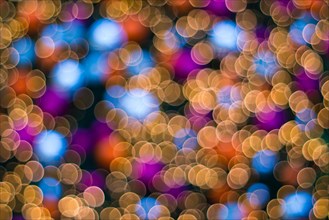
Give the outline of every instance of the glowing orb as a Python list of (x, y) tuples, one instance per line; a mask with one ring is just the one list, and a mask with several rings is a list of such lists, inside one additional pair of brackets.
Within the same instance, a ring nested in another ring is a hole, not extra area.
[(62, 193), (62, 188), (60, 184), (56, 179), (49, 177), (45, 177), (39, 182), (39, 186), (43, 193), (43, 195), (46, 200), (57, 200), (61, 197)]
[(121, 26), (116, 22), (109, 19), (100, 19), (93, 23), (90, 29), (89, 37), (89, 41), (92, 48), (98, 50), (109, 50), (113, 49), (117, 47), (122, 43), (125, 38), (125, 35), (123, 30)]
[(312, 207), (312, 195), (306, 192), (297, 192), (287, 195), (284, 199), (285, 202), (284, 207), (285, 212), (284, 217), (288, 219), (292, 219), (307, 218)]
[(56, 131), (50, 130), (41, 132), (37, 137), (36, 136), (34, 148), (35, 152), (39, 158), (39, 160), (45, 163), (45, 164), (49, 164), (56, 163), (65, 152), (67, 145), (67, 143), (65, 137), (61, 134)]
[(264, 150), (257, 152), (254, 156), (252, 160), (252, 167), (257, 171), (262, 174), (266, 174), (271, 173), (278, 160), (278, 157), (276, 153), (272, 151), (268, 150)]
[(71, 91), (81, 86), (83, 82), (83, 77), (79, 62), (74, 60), (69, 59), (60, 62), (55, 66), (52, 73), (53, 77), (53, 83), (58, 91)]
[(249, 193), (247, 197), (249, 201), (251, 204), (256, 206), (257, 207), (262, 207), (265, 205), (266, 205), (270, 198), (269, 189), (265, 184), (259, 183), (255, 183), (248, 188), (247, 192)]
[(221, 49), (230, 50), (236, 50), (237, 48), (237, 42), (238, 38), (239, 30), (234, 22), (229, 20), (225, 20), (227, 21), (221, 21), (214, 25), (211, 35), (211, 39), (214, 44)]
[(137, 209), (136, 212), (138, 216), (147, 219), (156, 219), (159, 215), (161, 210), (157, 206), (159, 205), (156, 199), (151, 197), (145, 197), (141, 199), (138, 204), (139, 205), (143, 208), (141, 209)]
[(114, 87), (110, 87), (107, 91), (105, 99), (109, 101), (117, 108), (124, 110), (127, 114), (127, 115), (137, 119), (142, 120), (151, 113), (159, 110), (159, 102), (157, 98), (151, 93), (145, 90), (141, 89), (132, 89), (126, 92), (122, 87), (116, 86)]
[(18, 60), (18, 65), (21, 66), (32, 64), (35, 58), (34, 47), (34, 42), (28, 37), (23, 37), (25, 38), (21, 38), (13, 42), (12, 47), (17, 51), (18, 55), (17, 57), (16, 54), (12, 54), (11, 59), (16, 60)]

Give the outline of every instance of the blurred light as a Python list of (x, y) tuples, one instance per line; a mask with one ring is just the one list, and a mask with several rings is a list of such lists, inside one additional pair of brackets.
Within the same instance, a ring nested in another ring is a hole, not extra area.
[(56, 179), (49, 177), (45, 177), (39, 182), (39, 186), (43, 193), (43, 195), (46, 200), (57, 200), (61, 197), (62, 193), (62, 189), (61, 185)]
[(63, 40), (67, 42), (67, 43), (71, 43), (75, 42), (75, 40), (80, 38), (84, 38), (85, 29), (83, 25), (83, 24), (76, 20), (75, 20), (71, 22), (65, 22), (62, 24), (63, 34)]
[(187, 47), (186, 48), (182, 48), (182, 50), (174, 55), (173, 58), (173, 65), (175, 73), (175, 76), (180, 77), (186, 78), (191, 72), (196, 70), (197, 69), (201, 69), (202, 66), (193, 61), (191, 54), (191, 49)]
[(35, 147), (34, 145), (35, 152), (41, 161), (45, 163), (45, 164), (49, 164), (56, 163), (65, 152), (67, 145), (67, 143), (64, 136), (56, 131), (50, 130), (41, 132), (36, 138), (35, 141)]
[(256, 73), (264, 77), (272, 77), (277, 71), (279, 67), (275, 55), (270, 51), (261, 51), (260, 53), (259, 51), (254, 59), (254, 61), (255, 69)]
[[(188, 148), (195, 149), (197, 145), (197, 139), (195, 138), (197, 135), (195, 131), (190, 129), (181, 129), (177, 131), (174, 137), (173, 143), (177, 146), (177, 148), (181, 149), (186, 141), (189, 140), (191, 140), (187, 146)], [(192, 139), (193, 138), (195, 139)]]
[[(145, 217), (143, 211), (138, 209), (137, 211), (137, 215), (140, 217), (144, 217), (146, 219), (154, 219), (148, 217), (148, 214), (153, 207), (159, 205), (156, 199), (151, 197), (145, 197), (141, 199), (138, 204), (143, 208), (145, 212)], [(156, 215), (157, 213), (153, 213), (152, 211), (152, 217), (155, 217), (154, 214)], [(160, 210), (157, 211), (159, 212), (158, 214), (160, 214)]]
[(311, 122), (311, 120), (316, 118), (316, 114), (315, 113), (312, 109), (306, 108), (305, 108), (301, 110), (297, 112), (296, 111), (296, 115), (295, 120), (298, 125), (300, 125), (300, 128), (303, 128), (303, 125), (306, 125), (310, 120)]
[(262, 206), (266, 205), (270, 198), (269, 189), (265, 184), (259, 183), (255, 183), (248, 188), (247, 192), (249, 193), (248, 195), (248, 199), (251, 204), (260, 207), (264, 207)]
[(154, 67), (154, 62), (152, 58), (150, 53), (144, 50), (143, 49), (142, 54), (139, 54), (139, 52), (133, 52), (130, 54), (131, 58), (131, 62), (128, 65), (128, 70), (129, 74), (133, 75), (137, 75), (147, 68), (151, 68)]
[(239, 89), (237, 87), (229, 86), (225, 86), (219, 90), (217, 94), (217, 101), (220, 106), (229, 108), (230, 107), (231, 107), (234, 102), (241, 100), (241, 97)]
[(215, 24), (212, 31), (211, 35), (211, 39), (214, 44), (221, 49), (232, 50), (236, 50), (237, 48), (237, 41), (239, 32), (238, 28), (234, 22), (229, 20), (224, 20), (226, 21), (221, 21)]
[(54, 116), (57, 116), (62, 114), (66, 111), (68, 106), (69, 106), (69, 97), (64, 96), (60, 94), (54, 89), (50, 87), (48, 87), (43, 95), (36, 100), (36, 102), (41, 109), (45, 112), (47, 112)]
[(225, 205), (225, 208), (221, 208), (218, 214), (218, 219), (225, 220), (231, 219), (234, 220), (242, 219), (244, 215), (243, 210), (240, 209), (238, 204), (234, 202), (230, 202), (223, 205)]
[(146, 117), (149, 114), (153, 112), (158, 110), (158, 105), (159, 105), (157, 100), (153, 95), (146, 91), (141, 89), (133, 89), (128, 92), (120, 101), (121, 104), (123, 109), (125, 110), (127, 114), (134, 117), (138, 119), (142, 119)]
[(316, 20), (308, 13), (304, 13), (301, 17), (291, 24), (289, 32), (291, 38), (295, 43), (300, 44), (306, 44), (307, 41), (303, 37), (303, 32), (308, 36), (313, 34), (314, 32), (315, 31), (308, 28), (305, 29), (305, 27), (309, 24), (316, 24)]
[(0, 198), (0, 219), (56, 219), (60, 218), (99, 219), (225, 219), (325, 219), (328, 215), (329, 201), (327, 197), (329, 165), (328, 137), (329, 119), (329, 83), (328, 70), (329, 26), (327, 1), (285, 0), (270, 1), (242, 0), (158, 0), (136, 1), (125, 0), (23, 1), (0, 1), (0, 65)]
[(69, 59), (58, 63), (54, 68), (52, 73), (53, 75), (53, 83), (58, 90), (66, 92), (67, 91), (74, 90), (82, 85), (83, 81), (83, 77), (79, 62), (74, 60)]
[(88, 83), (98, 83), (103, 81), (101, 80), (104, 80), (108, 66), (107, 65), (107, 53), (93, 52), (92, 52), (87, 55), (87, 57), (83, 60), (82, 64), (84, 68), (84, 75)]
[(309, 214), (309, 212), (311, 209), (313, 205), (312, 204), (312, 195), (306, 192), (297, 192), (295, 193), (290, 194), (284, 198), (285, 203), (284, 208), (285, 212), (284, 217), (287, 219), (293, 219), (308, 218)]
[(176, 50), (182, 48), (186, 43), (186, 39), (180, 35), (179, 35), (175, 29), (170, 29), (172, 30), (166, 30), (163, 37), (165, 43), (167, 47), (171, 49), (172, 50)]
[(76, 21), (71, 21), (73, 22), (67, 22), (60, 24), (51, 24), (46, 26), (42, 31), (41, 36), (44, 37), (50, 37), (54, 42), (56, 46), (60, 46), (65, 42), (70, 44), (71, 43), (75, 41), (76, 39), (85, 37), (84, 36), (84, 27), (80, 22)]
[(144, 162), (142, 161), (134, 163), (133, 168), (133, 172), (139, 173), (139, 180), (140, 180), (147, 185), (151, 182), (155, 175), (160, 172), (163, 168), (164, 167), (163, 164), (158, 162), (152, 161), (152, 155), (146, 155), (141, 159), (145, 159), (149, 162)]
[(41, 36), (44, 37), (48, 37), (52, 39), (56, 46), (60, 45), (62, 44), (64, 40), (63, 37), (64, 37), (62, 31), (63, 33), (62, 27), (60, 25), (56, 24), (51, 24), (47, 26), (42, 30)]
[(100, 19), (93, 23), (90, 29), (89, 36), (89, 40), (91, 47), (92, 47), (97, 50), (109, 50), (114, 49), (120, 45), (126, 37), (121, 26), (116, 22), (109, 19)]
[[(107, 90), (106, 99), (112, 103), (116, 108), (120, 108), (126, 112), (128, 116), (134, 117), (139, 120), (143, 120), (145, 117), (151, 113), (159, 110), (159, 102), (155, 96), (149, 92), (145, 90), (141, 89), (132, 89), (129, 91), (124, 91), (116, 86), (115, 88), (111, 87)], [(119, 92), (124, 92), (119, 98), (115, 98), (115, 93)]]
[(272, 151), (268, 150), (264, 150), (257, 152), (254, 156), (252, 160), (252, 167), (257, 171), (262, 174), (266, 174), (271, 173), (278, 160), (278, 157), (276, 153)]
[[(19, 56), (18, 65), (19, 66), (31, 65), (34, 61), (35, 59), (34, 46), (34, 42), (29, 38), (31, 37), (23, 37), (13, 42), (12, 46), (13, 46), (18, 53)], [(14, 56), (16, 55), (14, 53), (11, 58), (12, 59), (16, 60), (18, 57)]]
[(125, 88), (121, 86), (117, 85), (116, 85), (109, 87), (106, 92), (106, 95), (105, 95), (109, 101), (111, 101), (114, 105), (118, 105), (119, 103), (117, 99), (114, 98), (117, 98), (122, 97), (126, 92)]

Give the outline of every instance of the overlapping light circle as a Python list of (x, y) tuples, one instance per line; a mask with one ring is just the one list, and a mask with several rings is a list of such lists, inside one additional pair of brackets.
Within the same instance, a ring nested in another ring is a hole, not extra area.
[(329, 62), (329, 6), (326, 0), (294, 0), (280, 1), (258, 0), (136, 0), (113, 0), (31, 1), (0, 1), (0, 21), (0, 219), (176, 219), (180, 220), (205, 219), (328, 219), (329, 147)]

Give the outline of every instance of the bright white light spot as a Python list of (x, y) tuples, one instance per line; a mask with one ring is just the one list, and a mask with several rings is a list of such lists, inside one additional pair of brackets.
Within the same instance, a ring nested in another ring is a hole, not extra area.
[(125, 37), (122, 27), (117, 23), (114, 21), (107, 19), (100, 19), (95, 22), (91, 27), (89, 40), (91, 45), (94, 49), (101, 50), (107, 50), (112, 49), (118, 46), (122, 42)]
[(233, 50), (237, 49), (237, 41), (239, 32), (234, 22), (230, 21), (220, 21), (213, 27), (212, 38), (214, 44), (220, 48), (229, 50)]
[(54, 81), (53, 81), (56, 87), (60, 90), (69, 90), (74, 89), (78, 87), (82, 84), (83, 79), (82, 78), (82, 72), (81, 70), (78, 62), (74, 60), (64, 60), (56, 65), (53, 71)]
[(143, 119), (149, 114), (154, 111), (158, 110), (158, 102), (156, 98), (151, 94), (144, 90), (140, 89), (132, 89), (134, 90), (130, 90), (125, 96), (124, 95), (120, 101), (122, 107), (128, 115), (129, 115), (138, 119)]
[(35, 152), (41, 161), (47, 163), (52, 163), (56, 161), (58, 159), (64, 154), (66, 147), (67, 144), (64, 136), (56, 131), (50, 130), (48, 131), (44, 131), (42, 132), (36, 137), (34, 149), (35, 149)]

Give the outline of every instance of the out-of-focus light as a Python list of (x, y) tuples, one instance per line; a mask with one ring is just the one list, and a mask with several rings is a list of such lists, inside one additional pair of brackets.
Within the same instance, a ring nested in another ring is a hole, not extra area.
[[(147, 91), (142, 89), (133, 89), (129, 91), (125, 91), (120, 88), (117, 92), (118, 87), (114, 88), (110, 88), (107, 90), (106, 99), (112, 103), (115, 107), (120, 108), (126, 112), (128, 116), (130, 116), (139, 120), (143, 120), (145, 117), (151, 113), (159, 110), (159, 102), (155, 96)], [(121, 92), (121, 94), (117, 94)]]
[(15, 56), (17, 55), (13, 55), (11, 58), (15, 60), (19, 58), (18, 63), (19, 66), (23, 66), (31, 64), (33, 63), (35, 58), (34, 47), (34, 42), (28, 37), (23, 37), (13, 42), (13, 48), (17, 51), (18, 55), (18, 57)]
[(147, 185), (151, 182), (155, 175), (163, 169), (163, 164), (158, 162), (152, 161), (152, 156), (148, 155), (146, 155), (142, 158), (148, 160), (148, 162), (146, 162), (140, 161), (133, 164), (133, 172), (139, 174), (139, 180), (140, 180)]
[(57, 116), (62, 114), (66, 111), (68, 106), (69, 106), (69, 97), (63, 95), (58, 93), (54, 88), (48, 87), (45, 92), (41, 97), (36, 100), (36, 102), (44, 112), (47, 112), (53, 115), (53, 116)]
[(63, 35), (62, 37), (61, 27), (57, 24), (49, 24), (51, 25), (47, 25), (42, 31), (41, 36), (44, 37), (49, 37), (55, 42), (62, 40)]
[(83, 60), (82, 64), (85, 71), (84, 70), (84, 75), (87, 82), (92, 83), (97, 83), (102, 81), (105, 77), (107, 69), (107, 53), (104, 53), (95, 52), (88, 54), (88, 56)]
[(116, 85), (109, 87), (106, 92), (105, 97), (106, 100), (107, 98), (109, 102), (110, 100), (115, 106), (119, 105), (118, 99), (115, 99), (121, 97), (126, 93), (126, 92), (125, 88), (121, 86), (117, 85)]
[(175, 73), (175, 76), (179, 78), (185, 78), (193, 71), (202, 67), (203, 66), (198, 64), (194, 61), (193, 60), (191, 54), (191, 49), (187, 48), (183, 48), (181, 52), (179, 52), (173, 56), (172, 62), (173, 60), (173, 65)]
[(306, 108), (305, 108), (301, 110), (297, 112), (296, 111), (296, 115), (295, 120), (298, 125), (302, 125), (299, 127), (303, 127), (303, 125), (306, 125), (310, 120), (311, 122), (311, 120), (316, 118), (316, 114), (315, 113), (312, 109)]
[(84, 38), (85, 28), (82, 23), (79, 22), (75, 20), (71, 22), (66, 22), (62, 24), (63, 34), (64, 40), (69, 43), (71, 43), (80, 38)]
[(291, 219), (308, 218), (309, 212), (312, 207), (312, 195), (306, 192), (297, 192), (295, 193), (290, 194), (284, 198), (285, 203), (284, 206), (284, 210), (285, 212), (284, 217), (287, 219)]
[(164, 41), (168, 48), (170, 48), (172, 50), (176, 50), (182, 48), (186, 43), (186, 39), (180, 35), (174, 30), (176, 29), (170, 29), (172, 30), (167, 30), (164, 34)]
[(154, 61), (153, 61), (150, 53), (146, 51), (143, 50), (141, 54), (137, 52), (132, 52), (131, 57), (131, 61), (128, 65), (128, 70), (129, 74), (133, 75), (137, 75), (139, 74), (144, 70), (148, 68), (152, 68), (154, 65)]
[(71, 21), (73, 22), (67, 22), (60, 24), (51, 24), (45, 27), (42, 32), (41, 35), (43, 37), (50, 37), (54, 42), (56, 46), (60, 46), (65, 42), (70, 44), (71, 43), (75, 40), (79, 38), (83, 38), (84, 36), (84, 27), (80, 22), (76, 21)]
[(66, 143), (65, 137), (56, 131), (50, 130), (46, 131), (43, 131), (36, 137), (35, 142), (35, 147), (34, 145), (35, 152), (41, 161), (45, 163), (45, 164), (49, 164), (56, 163), (65, 152), (67, 145), (67, 141)]
[(259, 207), (263, 207), (268, 202), (270, 198), (269, 189), (265, 184), (259, 183), (255, 183), (248, 188), (247, 192), (249, 193), (248, 195), (248, 199), (251, 204), (256, 206)]
[[(160, 213), (160, 209), (156, 209), (156, 206), (159, 205), (156, 199), (151, 197), (145, 197), (141, 199), (138, 204), (139, 205), (144, 209), (142, 210), (138, 209), (137, 211), (137, 215), (145, 219), (154, 219), (154, 217), (156, 218)], [(150, 213), (150, 212), (152, 208), (152, 213)], [(145, 212), (145, 213), (143, 212), (144, 210)], [(154, 208), (155, 206), (155, 210)]]
[(260, 53), (259, 51), (254, 59), (254, 61), (255, 69), (256, 73), (264, 77), (272, 77), (277, 71), (279, 67), (275, 56), (272, 52), (268, 51), (261, 51)]
[(197, 135), (195, 131), (190, 129), (181, 129), (177, 131), (174, 137), (173, 143), (177, 146), (177, 148), (181, 149), (186, 141), (189, 141), (189, 143), (187, 146), (188, 148), (195, 149), (197, 145), (197, 141), (196, 137)]
[(60, 184), (56, 179), (49, 177), (45, 177), (39, 182), (39, 186), (43, 193), (44, 198), (47, 200), (57, 200), (61, 197), (62, 193), (62, 188)]
[(225, 220), (230, 219), (235, 220), (242, 219), (244, 215), (244, 213), (242, 209), (240, 208), (238, 204), (234, 202), (230, 202), (230, 203), (223, 204), (226, 206), (222, 208), (219, 211), (218, 215), (218, 219)]
[(290, 27), (289, 34), (291, 38), (295, 43), (300, 44), (306, 44), (308, 40), (309, 39), (304, 39), (303, 34), (304, 31), (304, 36), (306, 36), (313, 35), (314, 31), (314, 30), (306, 27), (310, 24), (316, 24), (316, 20), (308, 13), (304, 13), (302, 16), (293, 23), (292, 23)]
[(217, 96), (217, 101), (220, 106), (229, 108), (235, 102), (241, 100), (241, 96), (238, 88), (237, 87), (229, 86), (225, 86), (218, 91)]
[(258, 172), (262, 174), (266, 174), (271, 173), (278, 160), (278, 157), (276, 153), (272, 151), (268, 150), (264, 150), (257, 152), (254, 156), (252, 160), (252, 167)]
[(123, 108), (127, 113), (127, 114), (137, 118), (138, 119), (142, 119), (152, 112), (157, 111), (159, 107), (158, 106), (158, 101), (153, 95), (146, 91), (141, 89), (133, 89), (128, 92), (120, 101), (121, 104)]
[(237, 48), (237, 42), (239, 31), (238, 27), (236, 25), (233, 21), (227, 20), (225, 21), (221, 21), (215, 24), (212, 31), (211, 35), (211, 39), (214, 44), (221, 49), (230, 50), (236, 50)]
[(66, 92), (67, 91), (73, 90), (77, 88), (82, 85), (83, 81), (83, 78), (82, 71), (78, 62), (74, 60), (69, 59), (58, 63), (54, 68), (52, 73), (53, 75), (53, 83), (58, 90)]
[(109, 50), (114, 49), (120, 45), (126, 37), (122, 28), (118, 23), (109, 19), (100, 19), (93, 23), (90, 29), (89, 36), (89, 40), (91, 47), (97, 50)]

